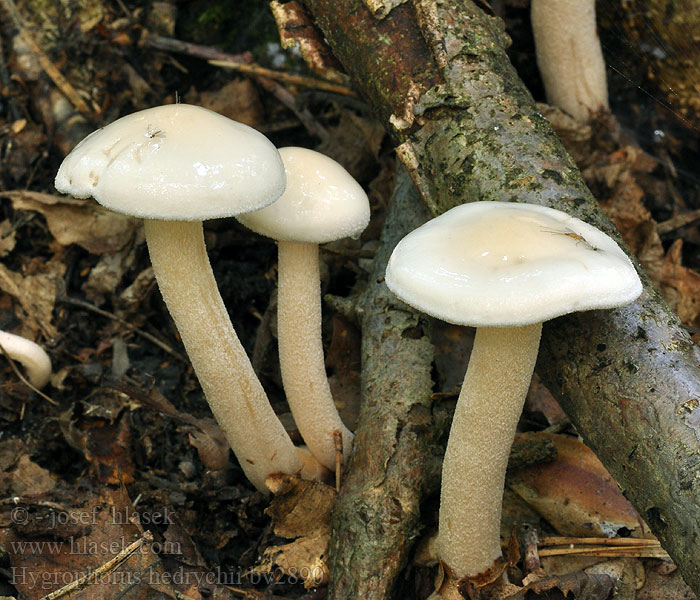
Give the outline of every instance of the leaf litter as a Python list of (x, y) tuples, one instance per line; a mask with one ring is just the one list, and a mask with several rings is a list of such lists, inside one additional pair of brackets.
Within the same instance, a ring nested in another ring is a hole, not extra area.
[[(54, 410), (17, 384), (7, 367), (0, 402), (4, 436), (0, 444), (0, 546), (5, 549), (2, 580), (31, 600), (74, 584), (73, 597), (92, 598), (97, 587), (109, 597), (227, 598), (268, 593), (301, 598), (326, 582), (330, 516), (335, 490), (288, 476), (271, 483), (276, 495), (271, 502), (246, 484), (207, 408), (191, 370), (177, 356), (179, 341), (156, 290), (138, 221), (106, 211), (94, 203), (57, 196), (51, 187), (55, 168), (67, 151), (90, 130), (128, 112), (173, 100), (173, 90), (181, 90), (185, 99), (236, 117), (274, 135), (277, 145), (318, 145), (341, 162), (372, 191), (375, 213), (380, 215), (392, 173), (380, 125), (336, 99), (317, 101), (291, 86), (291, 97), (314, 108), (320, 129), (282, 103), (279, 88), (212, 69), (198, 76), (199, 62), (147, 46), (150, 33), (173, 36), (179, 16), (174, 4), (137, 2), (134, 8), (93, 1), (79, 8), (55, 5), (46, 17), (19, 1), (19, 9), (43, 54), (41, 59), (8, 20), (1, 33), (13, 42), (6, 57), (14, 77), (0, 103), (0, 135), (5, 153), (0, 168), (0, 196), (4, 198), (0, 234), (0, 313), (6, 328), (47, 345), (56, 366), (53, 391), (61, 410)], [(678, 204), (671, 177), (660, 174), (660, 162), (600, 123), (582, 128), (546, 112), (579, 162), (589, 185), (685, 324), (700, 327), (700, 277), (688, 249), (699, 244), (688, 227), (661, 227), (647, 198), (674, 209), (664, 223), (690, 210)], [(509, 482), (530, 505), (509, 499), (516, 517), (534, 520), (550, 536), (646, 535), (644, 525), (585, 446), (568, 436), (556, 436), (557, 459), (510, 473)], [(545, 575), (526, 578), (499, 597), (574, 597), (580, 600), (608, 597), (613, 582), (624, 582), (626, 598), (690, 598), (676, 570), (665, 559), (646, 559), (646, 575), (639, 573), (640, 558), (612, 558), (606, 567), (591, 570), (599, 558), (544, 555)], [(210, 224), (206, 232), (218, 282), (236, 310), (237, 327), (251, 350), (259, 336), (275, 337), (262, 321), (274, 289), (274, 248), (228, 221)], [(327, 319), (331, 333), (328, 364), (348, 422), (356, 415), (359, 398), (359, 336), (350, 322), (337, 316)], [(274, 4), (288, 46), (299, 45), (316, 66), (316, 73), (346, 86), (348, 82), (295, 3)], [(329, 292), (346, 296), (360, 269), (354, 263), (361, 245), (336, 248), (325, 257)], [(470, 337), (447, 329), (437, 335), (441, 376), (446, 383), (460, 381), (450, 352), (468, 350)], [(277, 408), (284, 411), (273, 344), (264, 344), (263, 379)], [(568, 427), (545, 391), (534, 386), (531, 404), (552, 426)], [(46, 57), (60, 67), (67, 81), (63, 97), (46, 75)], [(85, 304), (58, 302), (61, 298), (78, 299)]]

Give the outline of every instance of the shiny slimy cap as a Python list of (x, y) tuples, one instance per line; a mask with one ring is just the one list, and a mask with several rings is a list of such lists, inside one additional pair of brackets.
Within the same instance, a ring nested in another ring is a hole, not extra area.
[(195, 221), (234, 215), (264, 207), (276, 200), (285, 189), (284, 167), (278, 152), (266, 137), (250, 127), (203, 108), (184, 104), (172, 104), (147, 109), (123, 117), (94, 132), (81, 141), (64, 160), (55, 179), (55, 186), (59, 191), (80, 198), (94, 197), (97, 202), (114, 211), (149, 219)]
[(286, 170), (287, 184), (285, 193), (273, 204), (263, 209), (236, 216), (240, 222), (253, 231), (280, 241), (303, 242), (320, 244), (347, 237), (357, 237), (367, 226), (370, 216), (370, 209), (367, 196), (362, 188), (342, 166), (332, 159), (315, 151), (298, 147), (286, 147), (279, 150)]
[(393, 251), (386, 270), (386, 282), (390, 290), (406, 303), (428, 314), (455, 324), (475, 326), (517, 326), (537, 323), (576, 311), (622, 306), (636, 299), (642, 291), (641, 282), (630, 260), (613, 239), (596, 228), (561, 211), (536, 205), (502, 202), (482, 201), (461, 205), (426, 223), (403, 238)]

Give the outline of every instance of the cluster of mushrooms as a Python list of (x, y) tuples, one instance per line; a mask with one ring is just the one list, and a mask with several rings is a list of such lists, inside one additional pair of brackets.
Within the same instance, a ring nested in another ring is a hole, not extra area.
[[(318, 478), (336, 467), (335, 435), (340, 432), (345, 461), (351, 453), (352, 434), (341, 422), (331, 396), (323, 364), (318, 244), (348, 236), (358, 236), (370, 220), (366, 194), (344, 169), (327, 157), (303, 148), (276, 148), (259, 132), (203, 108), (179, 104), (148, 109), (120, 119), (88, 136), (63, 161), (55, 181), (57, 190), (81, 198), (93, 197), (103, 206), (144, 219), (146, 239), (158, 284), (213, 412), (248, 479), (261, 491), (269, 474), (284, 472)], [(474, 348), (457, 406), (443, 467), (439, 541), (440, 556), (452, 582), (493, 570), (501, 555), (499, 528), (504, 477), (509, 450), (536, 359), (542, 322), (573, 311), (612, 307), (633, 301), (641, 292), (641, 283), (630, 260), (611, 238), (591, 226), (560, 211), (533, 205), (493, 202), (477, 202), (452, 209), (409, 234), (396, 246), (386, 271), (386, 284), (405, 303), (448, 322), (478, 327)], [(284, 390), (306, 448), (296, 448), (273, 411), (234, 330), (215, 282), (204, 244), (202, 220), (233, 215), (248, 228), (277, 240), (279, 251), (279, 288), (278, 311), (279, 351)]]
[[(359, 236), (369, 221), (369, 200), (359, 184), (336, 162), (311, 150), (296, 147), (277, 150), (267, 138), (253, 129), (207, 109), (176, 103), (144, 110), (124, 117), (89, 135), (62, 161), (54, 184), (59, 191), (81, 198), (91, 197), (107, 208), (144, 219), (145, 235), (157, 282), (214, 415), (248, 479), (263, 492), (266, 478), (273, 473), (298, 473), (317, 480), (335, 468), (336, 445), (334, 432), (340, 432), (345, 456), (349, 456), (353, 436), (342, 423), (333, 402), (325, 374), (321, 336), (321, 311), (318, 244), (348, 236)], [(295, 421), (307, 447), (296, 448), (275, 413), (234, 330), (214, 278), (205, 247), (202, 222), (207, 219), (235, 216), (253, 230), (277, 239), (279, 247), (279, 351), (283, 383)]]

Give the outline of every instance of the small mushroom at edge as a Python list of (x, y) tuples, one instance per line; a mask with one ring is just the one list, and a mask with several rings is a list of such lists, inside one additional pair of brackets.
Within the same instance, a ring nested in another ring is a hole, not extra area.
[(21, 363), (25, 369), (29, 381), (35, 388), (40, 389), (44, 387), (50, 380), (52, 371), (52, 366), (50, 358), (43, 348), (34, 342), (21, 336), (0, 330), (0, 345), (10, 358)]

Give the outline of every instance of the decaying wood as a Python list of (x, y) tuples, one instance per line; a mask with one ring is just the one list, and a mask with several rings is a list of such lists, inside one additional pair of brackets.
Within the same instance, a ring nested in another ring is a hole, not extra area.
[[(433, 214), (439, 214), (457, 204), (475, 200), (495, 200), (529, 202), (561, 209), (619, 238), (583, 182), (581, 176), (514, 71), (505, 54), (507, 39), (499, 22), (469, 0), (417, 0), (394, 8), (385, 19), (376, 19), (360, 0), (305, 0), (308, 7), (336, 55), (394, 139), (399, 154)], [(697, 501), (700, 484), (700, 356), (676, 316), (642, 274), (645, 286), (642, 297), (629, 307), (610, 311), (593, 311), (558, 319), (545, 326), (537, 371), (560, 400), (572, 421), (619, 483), (680, 568), (687, 582), (700, 593), (700, 506)], [(331, 596), (349, 599), (347, 578), (365, 579), (372, 566), (363, 563), (349, 533), (356, 520), (376, 529), (380, 550), (391, 547), (387, 532), (375, 524), (381, 514), (366, 498), (343, 523), (336, 519)], [(415, 377), (416, 363), (406, 363), (398, 374), (386, 370), (382, 386), (398, 385), (407, 376)], [(395, 331), (379, 322), (364, 328), (363, 335), (381, 339), (384, 328), (390, 336)], [(363, 595), (366, 599), (388, 597), (379, 593)], [(387, 503), (391, 498), (381, 497), (375, 500)], [(381, 479), (381, 471), (369, 476)]]
[[(403, 566), (419, 521), (419, 505), (431, 472), (435, 428), (431, 412), (432, 383), (430, 373), (433, 351), (430, 341), (422, 332), (426, 318), (397, 301), (382, 282), (388, 258), (396, 243), (407, 233), (427, 220), (429, 216), (404, 169), (399, 169), (380, 248), (375, 256), (368, 287), (357, 300), (357, 312), (362, 330), (362, 389), (363, 399), (349, 472), (342, 486), (332, 521), (331, 556), (335, 595), (341, 598), (386, 598), (390, 596), (395, 578)], [(357, 564), (363, 567), (362, 577), (357, 577)]]

